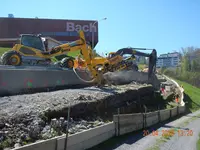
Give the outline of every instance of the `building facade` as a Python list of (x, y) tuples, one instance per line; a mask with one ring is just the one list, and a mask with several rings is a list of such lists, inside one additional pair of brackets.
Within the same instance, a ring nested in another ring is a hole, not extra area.
[(164, 54), (161, 54), (158, 58), (156, 66), (159, 68), (164, 67), (175, 67), (179, 66), (180, 62), (180, 53), (176, 52), (172, 53)]
[(70, 42), (78, 39), (78, 32), (79, 30), (83, 30), (85, 34), (86, 40), (91, 43), (93, 38), (94, 43), (94, 47), (98, 42), (98, 22), (90, 20), (70, 20), (50, 19), (29, 18), (17, 18), (9, 17), (7, 18), (0, 18), (0, 46), (4, 46), (6, 44), (11, 44), (11, 42), (15, 41), (16, 38), (18, 38), (20, 34), (42, 34), (42, 36), (47, 36), (55, 39), (63, 43), (68, 42)]

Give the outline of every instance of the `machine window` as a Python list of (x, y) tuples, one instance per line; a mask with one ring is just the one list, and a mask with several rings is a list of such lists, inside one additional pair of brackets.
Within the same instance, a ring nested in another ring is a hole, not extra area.
[(44, 51), (44, 49), (42, 41), (40, 38), (41, 37), (27, 35), (23, 35), (22, 37), (22, 41), (21, 41), (24, 46), (26, 46), (30, 47)]

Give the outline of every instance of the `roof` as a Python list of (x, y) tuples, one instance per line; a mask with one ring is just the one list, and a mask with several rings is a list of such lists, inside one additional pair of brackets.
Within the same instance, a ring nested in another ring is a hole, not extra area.
[(45, 18), (24, 18), (16, 17), (12, 18), (6, 17), (0, 17), (0, 19), (11, 19), (9, 20), (21, 19), (28, 20), (26, 19), (33, 20), (57, 20), (70, 21), (83, 21), (94, 22), (99, 20), (85, 20), (71, 19), (59, 19)]
[(16, 41), (20, 38), (0, 38), (0, 42), (9, 42)]

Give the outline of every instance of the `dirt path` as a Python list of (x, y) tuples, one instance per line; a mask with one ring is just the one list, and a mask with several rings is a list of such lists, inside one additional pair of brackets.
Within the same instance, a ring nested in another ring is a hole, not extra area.
[[(114, 146), (116, 147), (111, 149), (120, 150), (196, 150), (196, 142), (197, 142), (199, 138), (200, 128), (200, 111), (197, 111), (197, 112), (189, 114), (178, 119), (174, 121), (168, 123), (164, 125), (157, 129), (152, 127), (153, 128), (148, 130), (157, 130), (158, 132), (158, 136), (154, 136), (150, 135), (143, 137), (142, 138), (143, 133), (135, 134), (137, 135), (132, 135), (125, 139), (121, 144), (116, 145)], [(171, 130), (174, 129), (175, 133), (171, 138), (168, 136), (164, 137), (162, 134), (164, 133), (164, 130), (167, 131)], [(191, 132), (192, 136), (186, 136), (190, 134)], [(184, 135), (180, 134), (184, 132)], [(178, 133), (178, 129), (179, 131), (179, 136)]]
[[(200, 128), (200, 119), (199, 115), (197, 116), (191, 115), (187, 116), (189, 117), (191, 122), (186, 126), (185, 130), (183, 129), (179, 130), (180, 132), (178, 133), (177, 131), (176, 133), (170, 140), (160, 146), (160, 149), (163, 150), (196, 150), (196, 144), (199, 138)], [(193, 120), (194, 119), (196, 120)]]

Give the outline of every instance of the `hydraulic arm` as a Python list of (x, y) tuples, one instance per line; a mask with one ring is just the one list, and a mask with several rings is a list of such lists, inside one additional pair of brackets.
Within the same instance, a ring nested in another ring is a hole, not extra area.
[[(84, 33), (81, 29), (81, 31), (79, 31), (79, 35), (80, 39), (76, 41), (69, 43), (60, 45), (53, 48), (52, 47), (52, 51), (56, 53), (56, 54), (58, 53), (69, 52), (76, 51), (80, 50), (81, 54), (82, 54), (85, 61), (87, 65), (88, 69), (91, 73), (93, 77), (94, 81), (96, 79), (98, 75), (98, 71), (95, 64), (94, 64), (92, 60), (93, 60), (92, 50), (90, 46), (88, 45), (87, 44), (85, 38)], [(52, 53), (51, 55), (53, 55)]]
[[(138, 56), (149, 57), (149, 63), (148, 72), (150, 77), (154, 71), (155, 72), (156, 63), (157, 59), (157, 51), (155, 49), (139, 48), (135, 48), (129, 47), (127, 48), (123, 48), (118, 50), (117, 52), (113, 53), (112, 52), (112, 57), (109, 59), (113, 59), (116, 58), (120, 56), (122, 57), (123, 55), (128, 54), (132, 55), (132, 57), (136, 55)], [(152, 52), (150, 53), (144, 53), (137, 50), (152, 50)]]
[(2, 55), (2, 64), (4, 65), (8, 65), (19, 66), (26, 62), (30, 65), (36, 65), (40, 63), (41, 62), (45, 62), (55, 56), (57, 56), (65, 54), (69, 52), (76, 51), (80, 51), (83, 56), (89, 70), (94, 79), (96, 79), (98, 75), (98, 70), (97, 72), (95, 61), (91, 61), (94, 60), (92, 56), (92, 50), (89, 45), (87, 45), (83, 31), (79, 31), (79, 39), (73, 42), (62, 44), (54, 47), (47, 51), (46, 51), (41, 37), (36, 35), (28, 34), (24, 34), (20, 36), (19, 44), (15, 44), (15, 46), (9, 51), (8, 51)]

